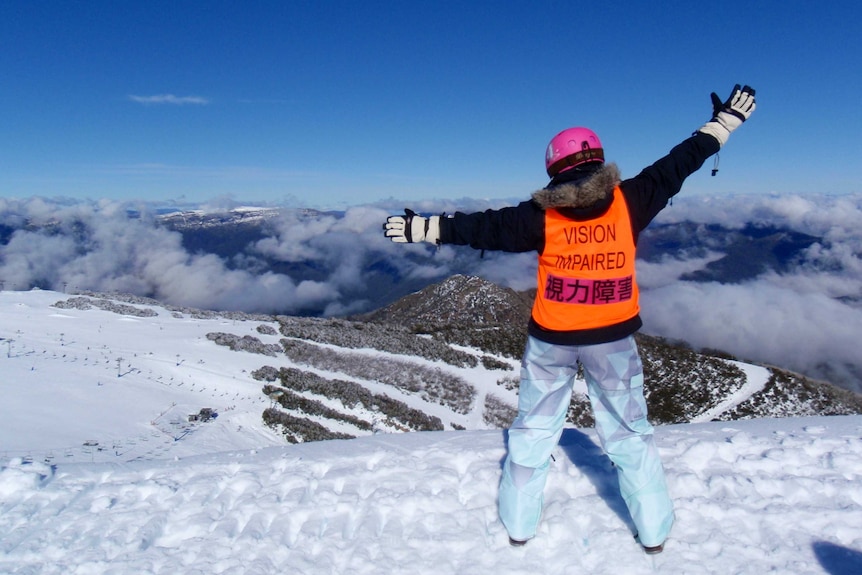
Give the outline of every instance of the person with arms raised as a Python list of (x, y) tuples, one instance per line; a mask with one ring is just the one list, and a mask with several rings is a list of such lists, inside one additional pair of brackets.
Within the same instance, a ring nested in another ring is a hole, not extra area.
[(736, 85), (726, 102), (712, 93), (713, 113), (711, 119), (662, 158), (633, 177), (622, 181), (616, 164), (605, 162), (605, 151), (596, 133), (586, 127), (567, 128), (552, 138), (546, 150), (545, 165), (550, 183), (516, 206), (482, 212), (423, 217), (408, 209), (403, 216), (390, 216), (384, 224), (384, 234), (394, 242), (466, 245), (478, 249), (538, 253), (537, 287), (520, 374), (518, 415), (509, 429), (507, 451), (499, 488), (499, 513), (512, 545), (519, 546), (536, 536), (543, 506), (543, 494), (553, 450), (560, 438), (579, 365), (583, 367), (599, 440), (618, 472), (620, 490), (646, 553), (661, 553), (674, 521), (673, 505), (647, 413), (643, 389), (643, 369), (633, 334), (642, 326), (635, 269), (637, 237), (680, 190), (685, 179), (697, 170), (726, 143), (730, 134), (749, 118), (755, 109), (755, 89)]

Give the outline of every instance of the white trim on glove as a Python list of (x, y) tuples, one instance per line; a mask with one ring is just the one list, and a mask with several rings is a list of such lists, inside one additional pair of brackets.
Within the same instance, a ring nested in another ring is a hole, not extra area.
[(440, 244), (440, 216), (430, 216), (428, 219), (424, 240), (429, 243), (436, 244)]

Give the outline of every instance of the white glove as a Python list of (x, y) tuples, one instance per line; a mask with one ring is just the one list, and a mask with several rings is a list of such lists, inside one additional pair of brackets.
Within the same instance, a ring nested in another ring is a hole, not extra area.
[(428, 218), (416, 215), (411, 209), (405, 209), (405, 216), (390, 216), (383, 226), (385, 236), (398, 243), (414, 243), (423, 241), (435, 244), (439, 244), (440, 232), (439, 216), (432, 216)]
[(731, 132), (737, 128), (748, 119), (755, 109), (755, 90), (747, 85), (742, 88), (737, 83), (728, 99), (723, 104), (715, 92), (711, 94), (714, 111), (713, 118), (697, 131), (708, 134), (716, 138), (721, 146), (725, 144)]

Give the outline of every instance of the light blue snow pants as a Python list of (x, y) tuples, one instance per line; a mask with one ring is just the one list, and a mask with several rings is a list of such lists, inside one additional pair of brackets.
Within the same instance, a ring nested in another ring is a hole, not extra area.
[(558, 444), (570, 402), (578, 361), (583, 365), (598, 436), (603, 448), (617, 469), (620, 490), (643, 545), (654, 546), (664, 542), (673, 523), (673, 505), (667, 489), (664, 472), (653, 436), (653, 429), (647, 419), (647, 409), (643, 394), (643, 369), (634, 338), (630, 336), (614, 342), (585, 346), (563, 346), (551, 344), (529, 337), (522, 362), (518, 414), (508, 433), (508, 452), (503, 468), (499, 494), (499, 515), (512, 539), (525, 540), (535, 536), (543, 505), (543, 495), (552, 451)]

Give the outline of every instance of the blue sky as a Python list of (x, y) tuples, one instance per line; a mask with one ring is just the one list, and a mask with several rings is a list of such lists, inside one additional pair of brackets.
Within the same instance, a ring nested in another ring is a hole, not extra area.
[(721, 152), (719, 176), (710, 178), (711, 159), (683, 188), (689, 194), (858, 192), (862, 187), (862, 76), (859, 71), (862, 6), (857, 2), (754, 2), (738, 5), (683, 2), (494, 2), (170, 1), (4, 1), (0, 13), (0, 196), (198, 202), (228, 198), (238, 202), (333, 207), (390, 199), (521, 198), (545, 184), (543, 153), (550, 136), (571, 125), (588, 125), (601, 135), (608, 159), (617, 162), (624, 176), (633, 176), (710, 118), (710, 91), (726, 97), (735, 83), (748, 83), (757, 89), (758, 110)]

